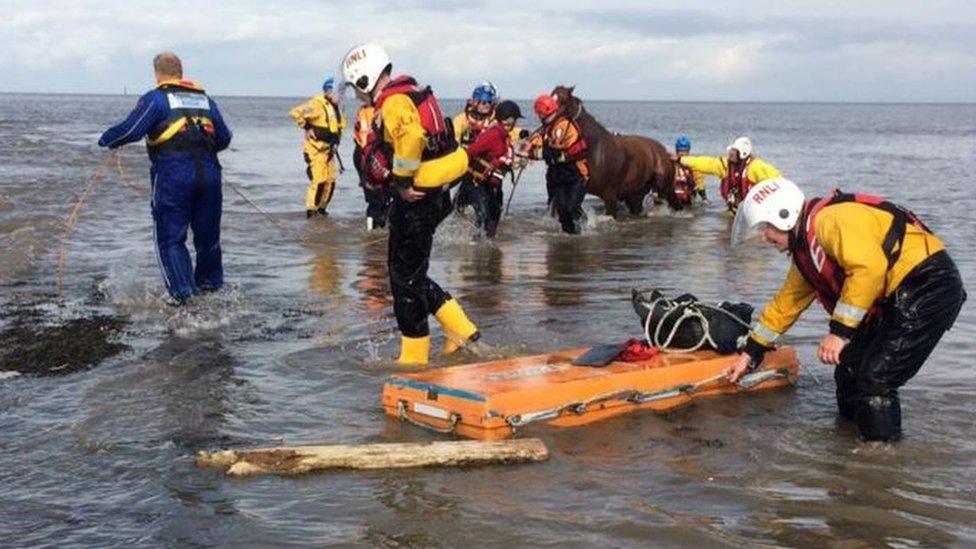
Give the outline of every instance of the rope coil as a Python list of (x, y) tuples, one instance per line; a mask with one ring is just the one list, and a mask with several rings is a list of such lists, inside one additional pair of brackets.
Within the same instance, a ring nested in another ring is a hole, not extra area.
[[(749, 329), (750, 325), (732, 313), (720, 307), (697, 301), (689, 302), (676, 302), (661, 296), (652, 301), (648, 308), (648, 312), (644, 324), (644, 333), (648, 343), (665, 351), (673, 353), (687, 353), (697, 351), (707, 343), (716, 349), (720, 347), (711, 336), (709, 320), (700, 310), (702, 308), (721, 313), (732, 319), (739, 325)], [(703, 332), (702, 336), (695, 345), (685, 348), (671, 348), (671, 344), (681, 325), (688, 319), (696, 319), (700, 321)], [(662, 341), (660, 337), (662, 328), (669, 317), (680, 308), (682, 309), (681, 315), (674, 323), (667, 337)], [(650, 328), (654, 310), (658, 304), (663, 302), (666, 311), (661, 317), (652, 336)]]

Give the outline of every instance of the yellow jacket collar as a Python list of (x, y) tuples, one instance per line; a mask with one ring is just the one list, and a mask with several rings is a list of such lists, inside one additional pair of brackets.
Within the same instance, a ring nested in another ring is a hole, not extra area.
[(194, 81), (186, 79), (169, 79), (158, 83), (156, 88), (160, 89), (166, 86), (177, 86), (196, 90), (200, 91), (204, 91), (204, 88), (198, 83)]

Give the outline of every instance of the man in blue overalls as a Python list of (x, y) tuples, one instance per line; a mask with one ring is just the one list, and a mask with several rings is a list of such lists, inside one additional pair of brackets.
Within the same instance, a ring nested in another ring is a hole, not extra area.
[[(181, 60), (174, 54), (166, 52), (156, 56), (153, 61), (157, 86), (142, 96), (134, 109), (123, 122), (106, 130), (99, 140), (99, 145), (113, 149), (145, 138), (151, 163), (152, 207), (157, 254), (167, 290), (176, 302), (181, 304), (197, 293), (217, 290), (224, 284), (220, 243), (220, 222), (222, 206), (221, 169), (216, 153), (227, 148), (231, 140), (231, 133), (225, 124), (216, 104), (197, 83), (183, 79)], [(195, 271), (185, 243), (188, 227), (192, 229), (196, 258)]]

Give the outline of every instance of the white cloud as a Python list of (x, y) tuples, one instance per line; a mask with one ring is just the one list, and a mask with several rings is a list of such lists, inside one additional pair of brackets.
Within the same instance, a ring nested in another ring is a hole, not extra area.
[(589, 4), (544, 0), (534, 3), (504, 0), (469, 9), (465, 3), (369, 2), (349, 0), (327, 4), (306, 0), (286, 0), (272, 4), (255, 0), (230, 3), (171, 0), (164, 9), (145, 1), (120, 3), (56, 0), (37, 5), (0, 0), (0, 68), (7, 76), (0, 91), (77, 91), (116, 92), (124, 82), (131, 86), (150, 81), (149, 58), (161, 49), (171, 49), (183, 55), (188, 71), (220, 93), (302, 95), (313, 89), (351, 44), (366, 40), (378, 40), (392, 52), (397, 70), (409, 70), (448, 96), (461, 96), (486, 77), (498, 82), (506, 95), (530, 97), (560, 81), (586, 82), (581, 91), (596, 98), (741, 100), (866, 99), (906, 98), (905, 94), (917, 100), (976, 100), (976, 40), (965, 29), (976, 17), (968, 3), (939, 0), (940, 13), (912, 14), (904, 0), (886, 3), (888, 17), (907, 11), (900, 19), (875, 20), (876, 9), (833, 10), (847, 19), (822, 19), (824, 2), (791, 3), (790, 10), (771, 0), (750, 0), (737, 4), (750, 18), (731, 15), (726, 7), (701, 0), (690, 0), (679, 9), (670, 1), (652, 7), (641, 1), (601, 5), (598, 12)]

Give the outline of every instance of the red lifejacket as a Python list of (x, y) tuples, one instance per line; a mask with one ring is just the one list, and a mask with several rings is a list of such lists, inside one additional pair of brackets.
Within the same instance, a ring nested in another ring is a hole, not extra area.
[(475, 180), (479, 182), (483, 181), (495, 187), (501, 186), (506, 173), (510, 171), (514, 160), (514, 151), (509, 137), (509, 133), (502, 125), (498, 124), (488, 128), (477, 137), (466, 149), (469, 156), (469, 164), (475, 176)]
[(455, 151), (458, 145), (453, 135), (453, 131), (450, 121), (446, 120), (429, 85), (421, 88), (413, 77), (402, 75), (393, 79), (374, 100), (374, 104), (377, 110), (377, 114), (374, 119), (375, 130), (382, 136), (382, 117), (380, 113), (385, 100), (394, 94), (404, 94), (408, 96), (417, 108), (426, 136), (426, 145), (421, 160), (426, 161), (444, 156)]
[(732, 165), (729, 165), (726, 177), (721, 180), (721, 185), (720, 189), (722, 198), (731, 206), (734, 207), (745, 197), (752, 185), (756, 183), (748, 179), (747, 172), (753, 157), (749, 156), (739, 164), (738, 169), (733, 169)]
[(362, 175), (363, 186), (374, 192), (385, 190), (392, 177), (392, 159), (393, 155), (392, 146), (381, 138), (382, 130), (378, 132), (373, 127), (366, 136), (359, 159), (359, 171)]
[[(834, 258), (828, 256), (816, 239), (815, 232), (816, 217), (823, 208), (835, 204), (847, 202), (854, 202), (874, 207), (893, 215), (893, 220), (882, 244), (882, 249), (887, 259), (887, 269), (890, 270), (900, 256), (903, 241), (908, 222), (926, 231), (931, 232), (914, 213), (876, 196), (857, 193), (844, 193), (835, 188), (831, 193), (822, 198), (813, 198), (806, 201), (794, 231), (790, 233), (790, 245), (793, 262), (806, 281), (814, 288), (817, 298), (829, 314), (833, 314), (845, 280), (845, 274)], [(879, 301), (884, 298), (887, 289), (883, 289), (878, 297)]]
[(675, 172), (673, 190), (674, 197), (676, 201), (682, 204), (691, 204), (695, 191), (695, 184), (693, 172), (691, 169), (684, 166), (679, 162), (675, 162)]

